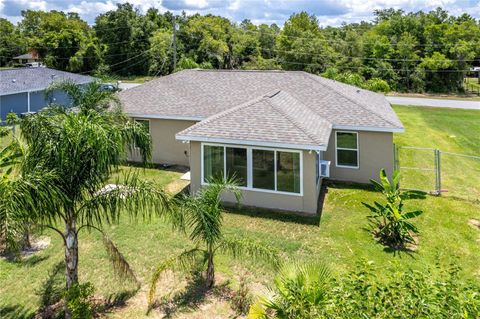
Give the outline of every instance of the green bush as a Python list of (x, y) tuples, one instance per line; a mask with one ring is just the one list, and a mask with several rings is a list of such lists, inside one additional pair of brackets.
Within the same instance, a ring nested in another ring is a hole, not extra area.
[(437, 269), (431, 269), (422, 272), (410, 269), (401, 269), (397, 266), (391, 266), (386, 279), (379, 279), (378, 272), (384, 272), (384, 266), (377, 267), (370, 261), (357, 266), (357, 270), (343, 277), (332, 282), (332, 288), (328, 290), (326, 298), (327, 302), (323, 309), (322, 317), (327, 318), (441, 318), (447, 319), (460, 318), (478, 318), (480, 314), (480, 287), (477, 282), (462, 282), (459, 277), (459, 268), (453, 264), (443, 268), (438, 265)]
[(362, 204), (370, 210), (371, 215), (367, 217), (371, 220), (372, 231), (375, 236), (381, 243), (396, 249), (402, 249), (406, 248), (406, 244), (415, 244), (415, 240), (413, 236), (419, 232), (417, 228), (410, 220), (424, 213), (420, 210), (404, 212), (404, 200), (412, 198), (425, 198), (426, 194), (422, 192), (412, 191), (401, 192), (399, 187), (400, 175), (399, 171), (394, 172), (390, 181), (383, 168), (380, 172), (380, 181), (371, 180), (376, 190), (381, 192), (385, 197), (386, 203), (380, 203), (376, 201), (372, 205), (362, 202)]
[(389, 84), (384, 80), (377, 78), (372, 78), (368, 80), (367, 80), (363, 87), (368, 90), (376, 92), (380, 92), (387, 93), (391, 91)]
[(90, 299), (93, 295), (94, 289), (93, 284), (88, 282), (84, 284), (78, 284), (74, 285), (64, 293), (65, 302), (72, 316), (72, 319), (89, 319), (93, 318), (93, 311)]
[[(276, 278), (270, 294), (261, 298), (250, 307), (249, 319), (288, 318), (316, 319), (353, 318), (365, 318), (388, 319), (393, 318), (472, 319), (480, 317), (480, 286), (478, 282), (461, 281), (459, 274), (460, 269), (453, 263), (445, 267), (439, 264), (433, 269), (419, 271), (408, 268), (402, 268), (396, 264), (376, 266), (371, 262), (363, 262), (357, 265), (356, 270), (341, 276), (325, 281), (328, 277), (325, 271), (307, 266), (298, 265), (281, 272)], [(386, 273), (382, 278), (378, 273)]]

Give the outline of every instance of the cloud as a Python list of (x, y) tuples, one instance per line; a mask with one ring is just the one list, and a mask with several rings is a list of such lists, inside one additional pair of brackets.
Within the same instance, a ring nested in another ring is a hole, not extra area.
[[(178, 13), (184, 11), (188, 14), (198, 13), (203, 14), (209, 13), (224, 16), (238, 22), (248, 19), (257, 24), (264, 23), (276, 23), (280, 25), (294, 12), (306, 11), (317, 16), (321, 25), (338, 25), (344, 22), (358, 22), (362, 20), (372, 20), (374, 9), (395, 8), (407, 11), (432, 10), (439, 6), (447, 10), (452, 14), (459, 15), (466, 12), (480, 19), (480, 0), (432, 0), (426, 1), (420, 0), (284, 0), (128, 0), (144, 13), (150, 7), (158, 8), (162, 13), (168, 10)], [(123, 3), (127, 0), (0, 0), (0, 17), (5, 17), (14, 22), (18, 22), (21, 18), (21, 11), (26, 9), (39, 10), (62, 10), (68, 12), (76, 12), (89, 23), (93, 23), (96, 16), (107, 11), (115, 9), (117, 3)]]

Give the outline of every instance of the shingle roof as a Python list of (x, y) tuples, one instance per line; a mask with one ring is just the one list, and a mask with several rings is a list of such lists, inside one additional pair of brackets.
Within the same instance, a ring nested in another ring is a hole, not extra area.
[(123, 103), (125, 111), (133, 116), (176, 118), (188, 118), (201, 120), (247, 102), (276, 90), (286, 92), (302, 104), (308, 107), (311, 111), (329, 122), (334, 126), (347, 127), (361, 127), (394, 130), (403, 129), (402, 124), (388, 102), (383, 95), (379, 94), (303, 72), (295, 71), (246, 71), (200, 70), (196, 69), (183, 71), (148, 82), (143, 85), (119, 93), (120, 99)]
[(69, 79), (78, 84), (82, 84), (90, 82), (95, 79), (91, 77), (42, 67), (35, 67), (31, 68), (18, 68), (14, 69), (0, 70), (0, 95), (4, 95), (29, 91), (33, 91), (42, 90), (48, 87), (52, 82)]
[(259, 142), (270, 145), (279, 144), (283, 145), (288, 144), (300, 148), (324, 150), (328, 144), (332, 125), (286, 92), (278, 90), (259, 97), (240, 105), (214, 115), (192, 126), (177, 134), (177, 139), (187, 140), (226, 141), (234, 140), (238, 143), (249, 144), (253, 142)]
[(38, 55), (35, 56), (31, 53), (25, 53), (27, 54), (18, 55), (20, 56), (13, 57), (13, 59), (38, 59)]

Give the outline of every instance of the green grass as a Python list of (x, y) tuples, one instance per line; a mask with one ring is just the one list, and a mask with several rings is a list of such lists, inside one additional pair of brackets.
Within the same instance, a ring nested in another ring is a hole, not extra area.
[[(378, 194), (365, 187), (338, 185), (329, 186), (320, 223), (315, 219), (253, 209), (232, 209), (224, 216), (225, 235), (247, 237), (279, 250), (285, 260), (305, 261), (312, 260), (325, 263), (336, 276), (355, 268), (356, 263), (366, 259), (381, 265), (397, 264), (401, 267), (410, 267), (435, 274), (435, 265), (438, 260), (445, 263), (456, 262), (462, 269), (462, 278), (480, 280), (480, 232), (467, 224), (470, 218), (480, 219), (480, 203), (445, 197), (434, 197), (408, 202), (407, 208), (421, 208), (426, 212), (415, 221), (420, 231), (418, 250), (410, 254), (389, 252), (373, 240), (371, 235), (366, 229), (368, 212), (360, 203), (381, 199)], [(146, 286), (157, 263), (192, 246), (183, 234), (172, 231), (170, 226), (158, 219), (133, 221), (124, 215), (119, 225), (105, 226), (105, 230), (130, 262), (142, 285), (142, 289), (124, 305), (107, 314), (109, 318), (144, 318), (146, 307)], [(473, 152), (478, 148), (480, 136), (471, 138), (474, 122), (480, 112), (408, 107), (395, 107), (407, 130), (405, 134), (395, 135), (395, 143), (426, 147), (437, 147), (451, 151), (466, 153)], [(0, 259), (0, 309), (10, 307), (15, 315), (32, 314), (40, 304), (40, 296), (51, 271), (63, 258), (62, 246), (58, 235), (46, 232), (52, 241), (48, 248), (27, 259), (16, 263)], [(104, 296), (131, 290), (131, 286), (119, 282), (114, 275), (98, 234), (85, 232), (80, 234), (80, 280), (94, 283), (97, 295)], [(235, 260), (222, 256), (217, 257), (219, 283), (231, 278), (234, 286), (240, 273), (245, 272), (249, 275), (252, 289), (258, 292), (271, 281), (274, 270), (258, 261)], [(208, 296), (201, 306), (185, 309), (177, 316), (184, 318), (232, 317), (233, 313), (224, 299)], [(139, 170), (144, 177), (163, 185), (177, 183), (181, 173), (153, 169)], [(167, 277), (160, 286), (159, 297), (185, 284), (180, 280)], [(62, 281), (63, 268), (58, 276)], [(156, 317), (160, 314), (155, 311), (152, 317)]]
[[(438, 149), (443, 152), (480, 156), (480, 110), (459, 110), (440, 108), (433, 108), (401, 106), (395, 106), (395, 110), (405, 126), (405, 134), (396, 134), (394, 140), (397, 145)], [(445, 153), (441, 154), (442, 189), (446, 190), (445, 196), (455, 196), (471, 200), (478, 200), (480, 196), (480, 159), (465, 158)], [(434, 155), (432, 150), (418, 150), (400, 149), (400, 166), (434, 169)], [(434, 171), (402, 170), (402, 182), (404, 187), (418, 188), (426, 190), (434, 190), (435, 176)]]

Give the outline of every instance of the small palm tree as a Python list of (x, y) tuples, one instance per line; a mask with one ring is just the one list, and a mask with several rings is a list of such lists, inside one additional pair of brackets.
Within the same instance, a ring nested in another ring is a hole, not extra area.
[(119, 109), (121, 105), (117, 96), (111, 90), (104, 90), (100, 82), (94, 81), (80, 86), (71, 80), (64, 80), (62, 81), (55, 82), (45, 90), (45, 95), (48, 100), (52, 100), (53, 93), (61, 91), (67, 94), (70, 98), (72, 107), (77, 108), (83, 112), (90, 110), (104, 111), (112, 106), (112, 105)]
[[(40, 166), (57, 177), (49, 183), (58, 190), (54, 197), (55, 205), (43, 205), (46, 209), (33, 215), (34, 220), (42, 226), (53, 230), (61, 236), (64, 245), (66, 272), (66, 286), (68, 290), (78, 283), (78, 233), (83, 229), (97, 230), (103, 235), (104, 243), (115, 268), (121, 276), (138, 283), (131, 269), (125, 259), (101, 228), (104, 223), (118, 222), (121, 213), (128, 213), (132, 216), (142, 215), (148, 218), (153, 212), (164, 215), (171, 212), (169, 198), (166, 193), (155, 184), (139, 180), (136, 174), (129, 174), (111, 184), (106, 183), (125, 160), (127, 151), (134, 145), (139, 148), (145, 162), (149, 159), (151, 152), (150, 136), (141, 125), (130, 120), (118, 110), (113, 112), (96, 105), (101, 100), (75, 96), (74, 103), (78, 103), (78, 110), (71, 111), (58, 107), (49, 107), (36, 114), (28, 116), (21, 121), (21, 131), (29, 149), (22, 168), (23, 173), (37, 172)], [(70, 319), (71, 313), (66, 309), (66, 317)], [(87, 89), (80, 94), (89, 94)], [(63, 223), (64, 229), (59, 228)]]
[(221, 178), (210, 179), (207, 186), (203, 187), (195, 196), (182, 198), (179, 204), (182, 214), (184, 225), (189, 231), (189, 237), (195, 245), (194, 248), (186, 250), (178, 256), (169, 259), (159, 264), (151, 280), (148, 298), (149, 306), (152, 306), (158, 280), (163, 271), (180, 266), (183, 267), (189, 267), (199, 264), (206, 268), (205, 284), (207, 290), (213, 287), (215, 279), (215, 275), (214, 258), (217, 252), (228, 254), (234, 257), (242, 255), (253, 258), (262, 258), (275, 266), (279, 266), (279, 259), (275, 250), (246, 239), (230, 238), (224, 237), (222, 232), (223, 220), (223, 212), (221, 208), (221, 194), (225, 192), (233, 192), (238, 202), (241, 197), (241, 192), (236, 181), (232, 178), (225, 180)]
[(326, 292), (329, 275), (329, 271), (323, 266), (316, 264), (306, 264), (304, 265), (296, 264), (285, 265), (274, 280), (274, 286), (269, 295), (261, 298), (250, 307), (248, 318), (255, 319), (259, 319), (278, 318), (282, 319), (297, 318), (312, 319), (320, 317), (321, 310), (325, 303), (326, 299)]

